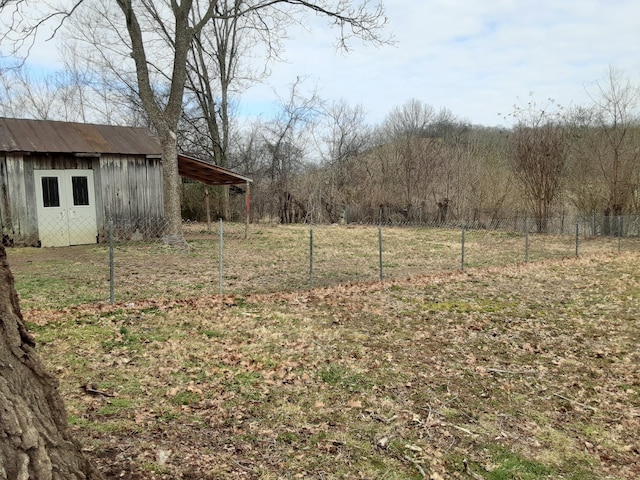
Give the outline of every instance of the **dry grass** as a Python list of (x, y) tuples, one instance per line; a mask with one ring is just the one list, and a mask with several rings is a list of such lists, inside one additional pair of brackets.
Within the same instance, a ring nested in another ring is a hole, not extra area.
[[(245, 225), (232, 223), (224, 225), (224, 242), (222, 291), (227, 294), (273, 293), (359, 282), (375, 281), (380, 278), (378, 228), (369, 226), (313, 226), (313, 272), (310, 276), (310, 227), (305, 225), (251, 225), (245, 240)], [(116, 302), (128, 303), (150, 298), (171, 300), (219, 293), (221, 288), (219, 280), (219, 237), (216, 224), (210, 232), (204, 224), (187, 224), (184, 232), (191, 246), (189, 251), (177, 251), (159, 242), (117, 243), (114, 253), (115, 279), (114, 291)], [(74, 247), (41, 249), (25, 248), (9, 249), (8, 253), (24, 308), (62, 308), (74, 305), (109, 301), (109, 248), (103, 244)], [(460, 230), (384, 227), (382, 233), (384, 279), (398, 279), (461, 269), (462, 237)], [(522, 263), (525, 259), (525, 237), (520, 233), (474, 230), (465, 232), (465, 268), (500, 266)], [(534, 262), (575, 256), (575, 238), (571, 236), (530, 235), (528, 261)], [(609, 237), (579, 238), (579, 254), (583, 256), (618, 250), (618, 239)], [(621, 244), (622, 251), (640, 251), (640, 238), (623, 238)]]
[[(40, 354), (59, 377), (72, 428), (87, 451), (109, 478), (170, 479), (283, 479), (290, 478), (345, 479), (473, 478), (498, 479), (632, 479), (640, 477), (640, 350), (640, 278), (638, 253), (597, 255), (514, 266), (478, 268), (401, 280), (407, 271), (393, 265), (422, 251), (449, 264), (448, 250), (455, 250), (454, 239), (429, 237), (389, 259), (388, 270), (399, 269), (395, 280), (304, 290), (304, 267), (299, 271), (299, 285), (281, 281), (283, 288), (298, 287), (290, 293), (244, 294), (244, 287), (284, 268), (292, 269), (303, 246), (291, 257), (285, 256), (292, 234), (306, 240), (303, 229), (264, 228), (265, 250), (253, 259), (253, 280), (236, 279), (230, 296), (201, 295), (195, 298), (136, 300), (135, 305), (91, 305), (51, 309), (25, 308), (25, 316), (38, 340)], [(353, 257), (344, 257), (344, 270), (363, 260), (358, 245), (352, 244)], [(322, 239), (329, 227), (315, 235), (325, 253), (338, 242)], [(86, 385), (107, 395), (82, 391)], [(401, 241), (388, 233), (387, 245)], [(506, 251), (510, 240), (503, 238), (501, 250)], [(317, 274), (325, 274), (319, 260)]]

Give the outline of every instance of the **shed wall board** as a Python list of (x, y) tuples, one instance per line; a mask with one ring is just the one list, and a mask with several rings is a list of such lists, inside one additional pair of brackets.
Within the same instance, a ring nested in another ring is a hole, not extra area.
[(104, 198), (104, 210), (105, 218), (120, 219), (137, 219), (149, 216), (154, 217), (162, 216), (162, 170), (159, 159), (128, 158), (105, 155), (100, 159), (101, 190)]
[(107, 222), (112, 219), (116, 222), (133, 224), (143, 235), (159, 233), (157, 226), (161, 224), (163, 215), (162, 190), (162, 167), (160, 159), (156, 158), (149, 159), (140, 155), (126, 155), (104, 154), (100, 157), (79, 157), (61, 154), (44, 154), (26, 155), (5, 153), (0, 156), (0, 218), (3, 235), (9, 235), (17, 245), (38, 245), (38, 230), (34, 170), (92, 170), (94, 180), (96, 215), (99, 237), (104, 240), (107, 234)]
[(104, 205), (104, 220), (105, 224), (111, 219), (116, 224), (121, 226), (127, 225), (131, 232), (138, 232), (144, 236), (153, 236), (161, 233), (161, 228), (163, 215), (162, 190), (162, 167), (159, 159), (149, 159), (141, 157), (124, 157), (108, 155), (103, 155), (100, 160), (101, 180), (101, 188)]
[(23, 156), (19, 154), (7, 154), (2, 156), (0, 163), (0, 185), (1, 205), (0, 209), (2, 229), (2, 235), (8, 235), (11, 239), (18, 238), (22, 244), (37, 245), (37, 219), (35, 209), (35, 203), (29, 200), (34, 198), (35, 192), (33, 185), (33, 170), (24, 160)]

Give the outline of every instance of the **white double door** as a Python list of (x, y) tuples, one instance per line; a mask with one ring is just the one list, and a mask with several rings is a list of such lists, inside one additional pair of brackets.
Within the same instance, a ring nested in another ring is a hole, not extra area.
[(42, 247), (75, 245), (97, 243), (97, 229), (93, 170), (37, 170), (34, 172), (37, 207), (39, 237)]

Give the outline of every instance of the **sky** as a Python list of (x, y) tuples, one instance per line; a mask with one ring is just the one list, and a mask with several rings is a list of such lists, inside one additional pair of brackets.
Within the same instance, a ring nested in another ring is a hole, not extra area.
[[(307, 15), (308, 28), (290, 28), (282, 56), (287, 61), (271, 65), (271, 75), (266, 83), (254, 86), (244, 93), (240, 101), (240, 114), (269, 116), (273, 114), (278, 96), (286, 96), (291, 84), (301, 77), (307, 90), (316, 89), (319, 96), (328, 102), (344, 100), (352, 106), (361, 105), (367, 113), (367, 121), (373, 125), (379, 124), (392, 109), (414, 98), (437, 109), (446, 108), (461, 120), (477, 125), (502, 126), (514, 123), (506, 115), (514, 111), (514, 105), (524, 106), (533, 97), (538, 104), (545, 104), (549, 98), (564, 107), (593, 103), (599, 85), (606, 85), (609, 67), (616, 68), (635, 85), (640, 85), (640, 0), (382, 0), (388, 22), (384, 33), (393, 37), (393, 44), (376, 46), (355, 40), (349, 52), (335, 51), (337, 31), (323, 18)], [(31, 52), (30, 64), (50, 65), (54, 58), (54, 41)]]
[(514, 105), (524, 106), (531, 98), (542, 105), (550, 98), (564, 107), (593, 103), (599, 85), (606, 85), (610, 66), (617, 69), (634, 84), (640, 86), (640, 1), (631, 0), (382, 0), (388, 17), (387, 31), (394, 36), (394, 45), (378, 47), (355, 42), (350, 53), (335, 52), (335, 31), (314, 18), (311, 30), (290, 30), (284, 56), (288, 62), (272, 66), (271, 86), (255, 86), (245, 93), (241, 104), (244, 109), (267, 110), (274, 98), (274, 89), (282, 95), (297, 77), (304, 78), (308, 88), (316, 87), (320, 96), (329, 101), (342, 99), (353, 105), (363, 105), (370, 123), (377, 124), (395, 107), (401, 106), (410, 99), (416, 99), (437, 109), (446, 108), (459, 118), (470, 123), (488, 126), (499, 126), (513, 123), (504, 116), (514, 111)]

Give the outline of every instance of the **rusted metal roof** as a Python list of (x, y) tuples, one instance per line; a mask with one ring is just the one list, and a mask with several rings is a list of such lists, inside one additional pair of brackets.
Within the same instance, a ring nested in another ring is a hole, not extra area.
[(247, 177), (243, 176), (224, 168), (203, 161), (188, 155), (183, 154), (179, 154), (178, 158), (179, 170), (179, 174), (184, 177), (190, 178), (211, 185), (240, 185), (253, 182)]
[[(102, 154), (161, 156), (161, 147), (157, 138), (148, 128), (114, 126), (54, 121), (0, 118), (0, 152), (43, 153)], [(249, 183), (253, 180), (236, 173), (185, 154), (179, 154), (179, 175), (213, 185), (240, 185)]]
[(160, 144), (156, 136), (148, 128), (114, 126), (39, 120), (17, 119), (5, 118), (0, 117), (0, 151), (9, 152), (40, 153), (108, 154), (141, 155), (160, 155), (161, 151)]

